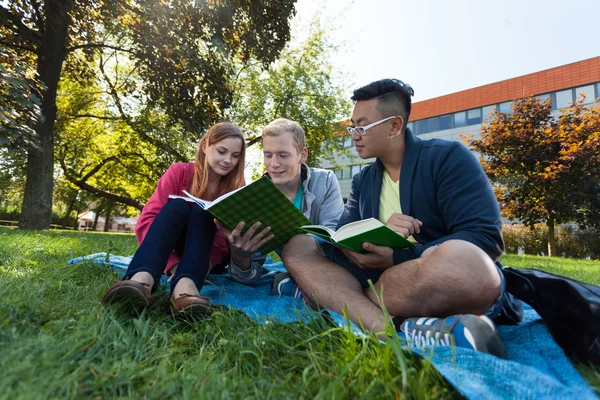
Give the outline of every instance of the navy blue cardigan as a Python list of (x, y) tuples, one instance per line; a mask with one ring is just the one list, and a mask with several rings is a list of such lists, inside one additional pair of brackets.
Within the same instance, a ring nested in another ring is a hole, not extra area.
[[(402, 213), (423, 221), (420, 233), (412, 235), (422, 245), (411, 249), (394, 251), (394, 263), (398, 264), (419, 257), (427, 248), (451, 239), (465, 240), (478, 246), (495, 261), (503, 252), (504, 245), (501, 233), (501, 225), (499, 205), (486, 175), (478, 161), (462, 143), (438, 139), (422, 140), (417, 137), (407, 128), (405, 133), (406, 147), (400, 175), (400, 198)], [(350, 222), (379, 216), (379, 202), (384, 168), (380, 159), (354, 176), (350, 193), (344, 211), (338, 223), (338, 228)]]

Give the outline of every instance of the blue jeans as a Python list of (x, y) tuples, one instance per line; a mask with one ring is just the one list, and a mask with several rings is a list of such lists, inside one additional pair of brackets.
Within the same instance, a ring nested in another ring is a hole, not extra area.
[[(353, 275), (359, 282), (363, 288), (363, 289), (369, 287), (368, 281), (371, 280), (373, 284), (378, 280), (383, 272), (381, 271), (366, 269), (362, 269), (357, 266), (348, 259), (339, 248), (323, 239), (317, 237), (313, 237), (317, 244), (322, 254), (326, 256), (331, 261), (341, 266)], [(484, 314), (491, 319), (492, 319), (499, 315), (502, 310), (506, 286), (505, 278), (501, 271), (499, 265), (495, 264), (501, 279), (501, 288), (500, 293), (495, 301)]]
[(173, 289), (181, 278), (190, 278), (200, 290), (209, 271), (210, 256), (216, 231), (216, 226), (213, 221), (213, 217), (206, 211), (197, 205), (193, 205), (181, 199), (170, 200), (163, 208), (162, 208), (151, 225), (144, 239), (130, 263), (124, 279), (128, 279), (138, 272), (148, 272), (154, 277), (154, 286), (151, 291), (156, 290), (169, 257), (173, 250), (181, 257), (179, 264), (171, 283)]

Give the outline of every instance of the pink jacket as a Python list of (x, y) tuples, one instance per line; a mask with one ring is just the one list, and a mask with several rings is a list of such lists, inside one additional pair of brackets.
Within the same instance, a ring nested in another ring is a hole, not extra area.
[[(159, 212), (166, 203), (170, 194), (183, 195), (182, 190), (184, 189), (189, 191), (193, 177), (194, 169), (194, 163), (176, 163), (171, 165), (161, 178), (160, 178), (155, 191), (145, 206), (137, 223), (135, 231), (138, 245), (142, 243), (150, 226)], [(210, 256), (211, 267), (221, 263), (229, 251), (229, 243), (222, 231), (217, 230)], [(169, 258), (164, 272), (167, 273), (168, 270), (179, 262), (180, 258), (174, 251)]]

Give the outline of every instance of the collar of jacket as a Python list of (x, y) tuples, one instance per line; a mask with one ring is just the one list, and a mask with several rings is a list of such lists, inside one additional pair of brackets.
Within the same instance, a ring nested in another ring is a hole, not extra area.
[[(400, 184), (400, 198), (402, 211), (410, 216), (411, 208), (411, 195), (410, 195), (412, 183), (414, 177), (416, 164), (422, 144), (422, 140), (414, 135), (408, 127), (405, 130), (405, 151), (401, 169)], [(382, 162), (376, 158), (375, 167), (375, 171), (374, 182), (379, 182), (378, 186), (373, 188), (374, 192), (373, 195), (378, 199), (380, 195), (384, 167)], [(372, 203), (372, 208), (373, 215), (379, 216), (379, 201)]]

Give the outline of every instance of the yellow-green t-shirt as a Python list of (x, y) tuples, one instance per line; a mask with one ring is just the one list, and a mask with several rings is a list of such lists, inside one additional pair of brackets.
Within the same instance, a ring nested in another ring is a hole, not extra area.
[[(400, 200), (399, 181), (394, 182), (385, 168), (384, 170), (381, 191), (379, 202), (379, 221), (385, 224), (390, 217), (395, 213), (402, 213)], [(415, 244), (419, 243), (411, 236), (407, 239)]]

